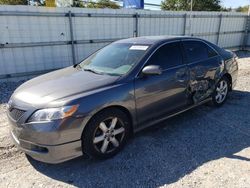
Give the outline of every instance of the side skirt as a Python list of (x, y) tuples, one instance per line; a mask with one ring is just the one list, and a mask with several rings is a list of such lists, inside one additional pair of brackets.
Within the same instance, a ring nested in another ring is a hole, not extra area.
[(140, 126), (140, 127), (134, 130), (134, 133), (138, 132), (146, 128), (161, 122), (170, 118), (177, 115), (187, 111), (191, 109), (206, 103), (212, 100), (210, 99), (212, 98), (208, 98), (203, 101), (201, 101), (201, 102), (194, 105), (188, 107), (179, 111), (164, 117), (159, 119), (157, 119), (153, 121), (152, 121), (144, 126)]

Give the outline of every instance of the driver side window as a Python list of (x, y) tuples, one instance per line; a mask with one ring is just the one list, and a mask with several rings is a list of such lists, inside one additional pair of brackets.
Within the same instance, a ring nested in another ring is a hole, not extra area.
[(147, 64), (150, 65), (158, 65), (164, 70), (172, 67), (177, 66), (182, 64), (182, 55), (180, 46), (180, 42), (172, 42), (174, 43), (169, 43), (161, 47), (152, 55)]

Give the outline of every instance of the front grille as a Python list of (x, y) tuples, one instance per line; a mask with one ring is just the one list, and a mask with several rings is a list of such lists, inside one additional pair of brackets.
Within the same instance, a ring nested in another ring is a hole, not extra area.
[(14, 108), (10, 108), (9, 111), (9, 115), (16, 121), (20, 119), (22, 117), (25, 112), (25, 111), (20, 109)]

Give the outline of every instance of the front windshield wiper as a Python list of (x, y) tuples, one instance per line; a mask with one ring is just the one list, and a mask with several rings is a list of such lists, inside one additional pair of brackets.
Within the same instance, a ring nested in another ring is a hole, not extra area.
[(103, 73), (95, 71), (95, 70), (87, 68), (83, 68), (84, 71), (88, 71), (96, 74), (103, 74)]
[(122, 76), (120, 74), (112, 73), (107, 73), (101, 72), (88, 68), (82, 68), (80, 64), (76, 64), (74, 67), (74, 68), (78, 68), (82, 70), (91, 72), (97, 74), (102, 75), (106, 74), (112, 76)]
[(79, 62), (78, 64), (74, 64), (73, 67), (74, 68), (81, 69), (81, 66)]
[(73, 67), (75, 68), (79, 66), (80, 66), (79, 62), (78, 64), (74, 64)]

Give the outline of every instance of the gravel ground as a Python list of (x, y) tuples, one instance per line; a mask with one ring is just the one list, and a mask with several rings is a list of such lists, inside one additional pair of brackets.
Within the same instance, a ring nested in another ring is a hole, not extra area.
[(8, 124), (5, 113), (7, 100), (15, 88), (23, 82), (16, 82), (0, 83), (0, 187), (102, 187), (216, 187), (250, 187), (250, 113), (249, 109), (250, 103), (250, 53), (242, 52), (238, 52), (239, 58), (239, 76), (237, 85), (234, 91), (229, 95), (229, 99), (223, 107), (219, 108), (203, 105), (141, 132), (134, 137), (123, 151), (113, 158), (104, 161), (100, 161), (85, 159), (81, 157), (58, 165), (52, 165), (41, 163), (26, 157), (23, 153), (18, 151), (12, 143), (8, 135)]

